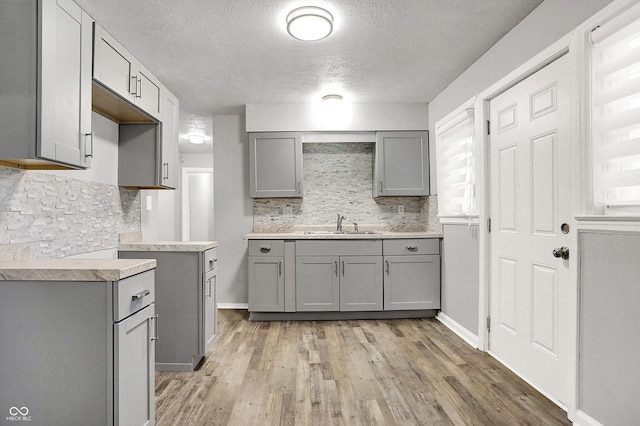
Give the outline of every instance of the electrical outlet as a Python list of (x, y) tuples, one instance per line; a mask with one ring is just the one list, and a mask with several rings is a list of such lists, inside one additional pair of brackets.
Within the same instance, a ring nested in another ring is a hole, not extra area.
[(146, 209), (147, 211), (151, 211), (152, 209), (152, 196), (148, 195), (147, 197), (146, 195)]
[(404, 205), (398, 205), (398, 214), (404, 214)]
[(292, 206), (284, 206), (282, 210), (282, 213), (283, 217), (293, 217), (293, 210)]

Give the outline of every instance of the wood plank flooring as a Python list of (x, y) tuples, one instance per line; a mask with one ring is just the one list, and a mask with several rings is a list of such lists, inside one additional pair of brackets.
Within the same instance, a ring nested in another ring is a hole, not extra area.
[(219, 310), (219, 337), (197, 371), (186, 373), (156, 373), (156, 425), (483, 425), (568, 425), (567, 414), (484, 352), (473, 349), (435, 319), (372, 320), (362, 321), (250, 322), (246, 310)]

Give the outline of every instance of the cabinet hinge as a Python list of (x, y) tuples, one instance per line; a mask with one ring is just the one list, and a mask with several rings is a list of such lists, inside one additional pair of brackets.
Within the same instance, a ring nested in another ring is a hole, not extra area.
[(491, 232), (491, 218), (488, 218), (487, 221), (487, 229), (490, 234)]
[(487, 331), (490, 332), (491, 330), (491, 319), (489, 315), (486, 319), (486, 323)]
[(490, 120), (488, 120), (486, 121), (487, 135), (490, 135)]

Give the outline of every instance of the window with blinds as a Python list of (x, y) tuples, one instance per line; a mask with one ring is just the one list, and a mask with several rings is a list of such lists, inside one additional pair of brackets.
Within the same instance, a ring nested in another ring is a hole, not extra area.
[(440, 122), (436, 126), (438, 209), (439, 216), (471, 216), (477, 214), (475, 206), (475, 168), (474, 145), (474, 112), (473, 108), (468, 108)]
[(592, 147), (593, 169), (593, 196), (596, 207), (606, 214), (640, 214), (640, 7), (634, 7), (635, 13), (630, 10), (594, 30), (590, 35), (593, 45), (591, 57), (592, 67)]

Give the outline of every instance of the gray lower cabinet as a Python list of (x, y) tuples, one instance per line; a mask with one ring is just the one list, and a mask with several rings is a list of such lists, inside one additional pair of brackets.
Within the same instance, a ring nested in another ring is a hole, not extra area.
[(119, 258), (130, 259), (156, 259), (156, 310), (159, 316), (158, 327), (159, 339), (156, 344), (155, 363), (155, 371), (192, 371), (203, 358), (210, 344), (215, 340), (217, 333), (217, 313), (216, 290), (217, 266), (217, 249), (213, 248), (205, 251), (128, 251), (123, 250), (119, 251)]
[(118, 281), (0, 281), (0, 403), (1, 419), (17, 424), (26, 421), (33, 425), (61, 426), (74, 425), (153, 425), (155, 421), (154, 381), (154, 351), (157, 335), (154, 296), (154, 271), (150, 270)]
[(370, 311), (383, 310), (382, 244), (380, 240), (307, 241), (302, 240), (297, 242), (296, 251), (296, 311)]
[(439, 239), (401, 239), (383, 241), (384, 261), (384, 310), (407, 310), (440, 309), (440, 270)]
[(249, 243), (248, 295), (249, 307), (249, 311), (254, 312), (285, 312), (284, 242), (281, 240), (251, 240)]
[(373, 197), (387, 196), (424, 196), (429, 195), (429, 165), (428, 142), (428, 132), (424, 131), (416, 132), (401, 131), (399, 132), (378, 132), (376, 136), (376, 145), (374, 167)]

